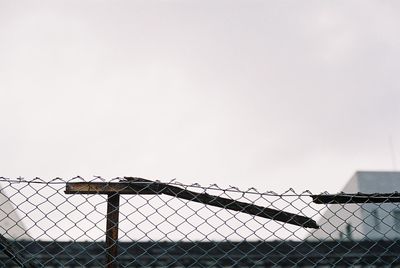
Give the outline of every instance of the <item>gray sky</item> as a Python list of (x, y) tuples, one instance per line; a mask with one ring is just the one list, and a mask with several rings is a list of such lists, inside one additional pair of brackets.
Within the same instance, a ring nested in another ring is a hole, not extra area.
[(254, 186), (261, 190), (285, 190), (287, 189), (338, 192), (356, 170), (389, 170), (394, 168), (391, 145), (400, 160), (399, 91), (398, 67), (400, 60), (400, 2), (394, 1), (170, 1), (0, 1), (0, 163), (1, 177), (40, 177), (45, 178), (101, 175), (107, 178), (127, 175), (166, 180), (176, 179), (185, 183), (233, 185), (245, 188)]

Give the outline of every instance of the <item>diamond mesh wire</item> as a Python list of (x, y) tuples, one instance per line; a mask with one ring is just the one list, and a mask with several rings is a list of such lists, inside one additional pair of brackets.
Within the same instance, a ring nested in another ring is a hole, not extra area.
[[(316, 204), (314, 195), (309, 192), (297, 193), (292, 189), (280, 194), (272, 192), (260, 192), (253, 188), (242, 190), (232, 187), (186, 185), (175, 182), (162, 183), (155, 188), (156, 184), (146, 184), (155, 192), (148, 192), (146, 187), (136, 188), (135, 193), (120, 193), (118, 229), (117, 254), (111, 264), (106, 257), (109, 247), (106, 243), (107, 194), (96, 192), (88, 194), (65, 194), (67, 185), (79, 182), (88, 183), (106, 183), (101, 177), (90, 181), (78, 177), (67, 181), (58, 178), (48, 182), (38, 179), (16, 179), (0, 178), (0, 267), (7, 267), (294, 267), (400, 267), (400, 209), (396, 193), (384, 195), (383, 201), (366, 200), (356, 203), (350, 202), (342, 204), (331, 200), (328, 204)], [(318, 229), (304, 227), (279, 221), (276, 215), (269, 218), (261, 217), (261, 207), (308, 217), (318, 222)], [(181, 198), (188, 191), (196, 193), (188, 199)], [(219, 206), (195, 202), (199, 201), (210, 200)], [(118, 178), (107, 181), (119, 185), (123, 182)], [(174, 187), (180, 192), (168, 192), (166, 187)], [(259, 209), (250, 214), (254, 204)], [(222, 199), (229, 202), (219, 203)], [(235, 210), (237, 203), (241, 205)]]

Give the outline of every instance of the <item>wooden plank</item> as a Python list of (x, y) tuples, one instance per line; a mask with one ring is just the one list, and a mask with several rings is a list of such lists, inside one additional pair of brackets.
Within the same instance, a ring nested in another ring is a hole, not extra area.
[(124, 177), (128, 181), (116, 182), (87, 182), (67, 183), (65, 193), (70, 194), (111, 194), (115, 193), (122, 194), (163, 194), (191, 201), (218, 207), (236, 211), (273, 220), (291, 224), (308, 228), (319, 228), (316, 222), (310, 218), (304, 216), (270, 208), (263, 207), (226, 198), (211, 195), (204, 193), (200, 193), (191, 191), (178, 187), (159, 182), (138, 178)]
[(140, 195), (158, 194), (157, 189), (150, 183), (138, 183), (132, 184), (134, 183), (114, 182), (70, 182), (66, 184), (66, 188), (65, 193), (68, 194), (111, 194), (115, 193), (124, 194), (142, 194)]
[(226, 198), (210, 195), (206, 193), (199, 193), (178, 187), (159, 182), (154, 182), (146, 179), (125, 177), (126, 180), (130, 181), (134, 184), (142, 182), (152, 183), (153, 187), (160, 193), (171, 196), (191, 201), (209, 205), (227, 209), (274, 220), (308, 228), (318, 229), (319, 227), (315, 221), (310, 218), (300, 215), (298, 215), (280, 210), (269, 208), (259, 206)]

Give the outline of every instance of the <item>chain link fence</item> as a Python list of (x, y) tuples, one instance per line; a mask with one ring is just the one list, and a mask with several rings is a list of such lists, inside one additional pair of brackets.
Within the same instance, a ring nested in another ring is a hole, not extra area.
[(106, 181), (100, 178), (88, 181), (79, 177), (69, 180), (55, 179), (51, 181), (0, 178), (0, 267), (7, 267), (396, 267), (400, 267), (400, 197), (398, 193), (362, 194), (341, 194), (331, 195), (327, 193), (315, 195), (309, 192), (296, 193), (293, 189), (283, 193), (260, 192), (252, 188), (244, 190), (233, 187), (222, 188), (216, 185), (202, 186), (197, 184), (189, 185), (181, 184), (174, 181), (166, 183), (135, 178), (118, 178)]

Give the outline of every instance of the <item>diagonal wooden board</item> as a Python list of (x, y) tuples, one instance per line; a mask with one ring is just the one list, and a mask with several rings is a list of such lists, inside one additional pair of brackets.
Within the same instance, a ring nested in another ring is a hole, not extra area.
[(270, 208), (255, 205), (230, 199), (192, 191), (182, 188), (164, 183), (152, 181), (140, 178), (128, 177), (124, 177), (125, 181), (117, 182), (85, 182), (67, 183), (65, 193), (70, 194), (143, 194), (147, 195), (152, 194), (163, 194), (191, 201), (218, 207), (240, 212), (256, 216), (270, 219), (303, 227), (318, 229), (319, 227), (315, 221), (308, 217)]

